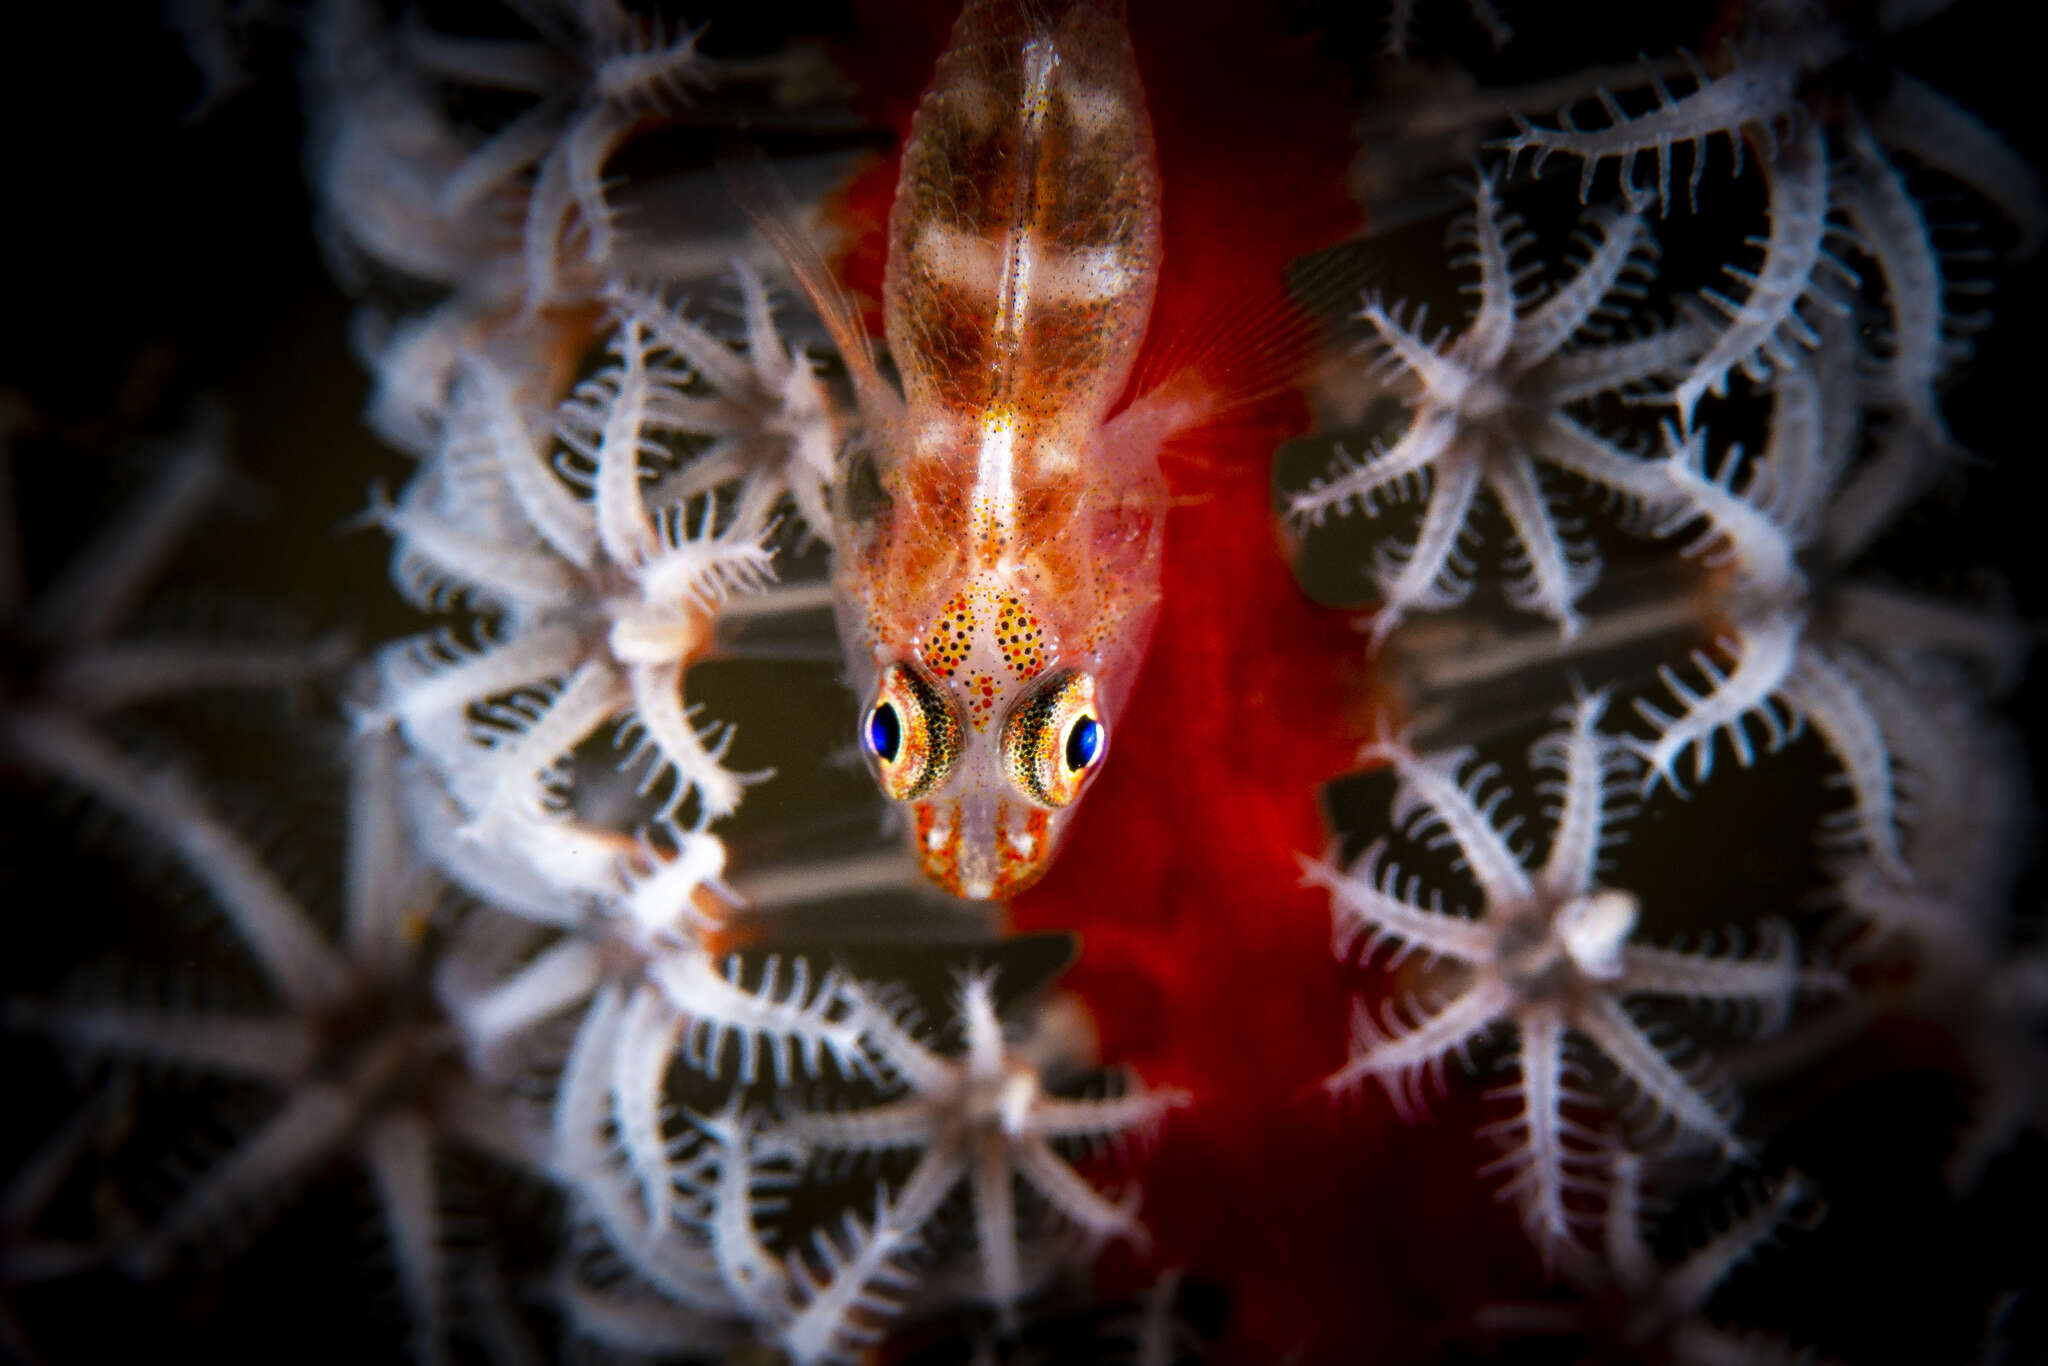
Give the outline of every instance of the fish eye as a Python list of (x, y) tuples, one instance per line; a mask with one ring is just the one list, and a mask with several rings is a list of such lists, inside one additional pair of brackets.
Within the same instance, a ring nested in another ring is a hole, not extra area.
[(1076, 800), (1086, 779), (1099, 765), (1106, 750), (1107, 732), (1097, 708), (1093, 678), (1077, 670), (1066, 670), (1052, 675), (1017, 703), (1006, 720), (1001, 737), (1001, 752), (1013, 783), (1038, 806), (1061, 808)]
[(877, 702), (870, 712), (866, 734), (870, 750), (882, 763), (894, 763), (899, 756), (902, 736), (901, 721), (895, 702), (888, 700)]
[(911, 666), (899, 663), (884, 669), (860, 730), (863, 746), (876, 763), (879, 781), (886, 795), (897, 801), (915, 800), (942, 785), (963, 748), (962, 727), (951, 705), (937, 687)]
[(1103, 729), (1098, 719), (1091, 714), (1083, 713), (1075, 717), (1068, 728), (1063, 753), (1067, 770), (1078, 772), (1091, 767), (1100, 756)]

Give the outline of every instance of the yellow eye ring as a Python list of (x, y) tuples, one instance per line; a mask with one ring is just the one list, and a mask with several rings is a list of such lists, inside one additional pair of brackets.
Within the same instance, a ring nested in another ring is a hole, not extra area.
[(1107, 748), (1107, 732), (1097, 708), (1093, 678), (1078, 670), (1065, 670), (1050, 676), (1013, 708), (1004, 725), (1000, 741), (1002, 755), (1013, 784), (1037, 806), (1063, 808), (1077, 799), (1085, 782), (1100, 766)]
[(963, 748), (963, 727), (948, 700), (937, 687), (911, 666), (899, 662), (884, 670), (861, 726), (862, 747), (875, 763), (883, 793), (895, 801), (915, 800), (938, 788), (949, 775)]

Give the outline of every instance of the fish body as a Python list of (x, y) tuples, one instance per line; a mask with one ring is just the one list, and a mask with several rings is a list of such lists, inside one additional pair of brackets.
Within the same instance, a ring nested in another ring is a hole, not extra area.
[(916, 853), (925, 872), (947, 892), (973, 899), (1007, 899), (1043, 873), (1083, 791), (1101, 765), (1141, 664), (1159, 601), (1159, 549), (1167, 493), (1157, 457), (1163, 440), (1192, 416), (1189, 401), (1136, 401), (1114, 415), (1146, 332), (1160, 267), (1159, 183), (1145, 98), (1120, 6), (1078, 2), (1061, 13), (1011, 0), (976, 0), (962, 14), (911, 125), (891, 214), (883, 292), (885, 336), (903, 387), (901, 407), (864, 400), (865, 437), (846, 462), (836, 580), (852, 685), (865, 697), (861, 739), (887, 795), (909, 806)]

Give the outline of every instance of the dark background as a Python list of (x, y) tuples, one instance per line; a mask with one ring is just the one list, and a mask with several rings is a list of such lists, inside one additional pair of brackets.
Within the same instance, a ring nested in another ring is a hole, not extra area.
[[(373, 479), (402, 480), (406, 460), (378, 446), (358, 422), (365, 384), (346, 346), (349, 307), (320, 261), (304, 177), (294, 10), (251, 8), (217, 30), (218, 9), (131, 4), (15, 4), (0, 19), (0, 137), (7, 173), (0, 211), (7, 274), (0, 295), (0, 400), (11, 419), (21, 559), (33, 590), (148, 477), (147, 444), (181, 428), (204, 398), (227, 413), (240, 481), (178, 555), (158, 619), (224, 621), (302, 635), (343, 624), (368, 644), (416, 627), (387, 585), (381, 536), (339, 531)], [(1950, 1201), (1937, 1176), (1963, 1093), (1935, 1068), (1890, 1071), (1866, 1058), (1832, 1096), (1800, 1098), (1762, 1165), (1805, 1169), (1826, 1189), (1826, 1221), (1786, 1240), (1715, 1302), (1717, 1318), (1757, 1323), (1843, 1360), (1971, 1360), (1999, 1293), (2012, 1290), (2011, 1346), (1984, 1361), (2043, 1360), (2048, 1151), (2036, 1133), (1999, 1161), (1972, 1200)], [(346, 1171), (317, 1185), (237, 1262), (190, 1271), (159, 1291), (101, 1274), (25, 1291), (17, 1307), (49, 1361), (79, 1363), (203, 1349), (212, 1361), (384, 1359), (404, 1337), (374, 1204)], [(136, 943), (187, 944), (203, 914), (179, 874), (73, 803), (47, 804), (9, 780), (0, 843), (0, 988), (47, 992), (104, 957), (134, 957)], [(2042, 619), (2044, 274), (2040, 262), (1998, 272), (1997, 319), (1949, 391), (1947, 412), (1958, 439), (1983, 461), (1919, 515), (1929, 577), (1997, 570), (2035, 631)], [(1496, 59), (1456, 3), (1422, 1), (1416, 51), (1471, 63), (1489, 83), (1669, 49), (1699, 30), (1694, 8), (1647, 34), (1634, 5), (1507, 3), (1516, 43)], [(2042, 165), (2044, 59), (2006, 29), (2013, 7), (1984, 0), (1928, 25), (1905, 50), (1905, 65), (1970, 107)], [(335, 735), (330, 698), (202, 708), (231, 791), (275, 789), (278, 771), (316, 772)], [(0, 1049), (0, 1170), (10, 1169), (57, 1124), (78, 1092), (47, 1046), (11, 1035)], [(295, 798), (270, 812), (235, 797), (315, 899), (332, 897), (332, 804)], [(782, 29), (855, 36), (855, 20), (831, 6), (695, 6), (712, 51), (765, 49)], [(1381, 32), (1379, 6), (1330, 3), (1291, 16), (1326, 25), (1335, 51), (1369, 51)], [(135, 1163), (204, 1166), (193, 1141), (157, 1125), (136, 1135)], [(548, 1218), (546, 1197), (457, 1179), (452, 1189), (481, 1208)], [(187, 54), (210, 33), (236, 46), (245, 82), (226, 87)], [(1704, 1234), (1727, 1183), (1665, 1224), (1667, 1256)], [(2037, 678), (2004, 703), (2040, 766), (2042, 684)], [(1715, 799), (1738, 821), (1749, 797), (1769, 802), (1772, 778), (1732, 774)], [(249, 1102), (204, 1089), (191, 1094), (187, 1116)], [(2037, 924), (2041, 881), (2029, 876), (2021, 900)], [(475, 1239), (502, 1225), (480, 1217), (455, 1235)], [(1935, 210), (1960, 224), (1973, 215), (1960, 201)]]

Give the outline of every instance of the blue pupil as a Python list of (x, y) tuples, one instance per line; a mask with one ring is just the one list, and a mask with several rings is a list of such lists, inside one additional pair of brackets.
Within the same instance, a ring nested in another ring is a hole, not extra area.
[(1065, 761), (1069, 771), (1079, 771), (1092, 765), (1101, 753), (1102, 727), (1093, 716), (1082, 716), (1070, 730), (1065, 748)]
[(901, 741), (901, 727), (896, 708), (893, 703), (884, 702), (876, 706), (870, 713), (866, 730), (867, 742), (873, 753), (885, 763), (893, 762), (898, 757)]

